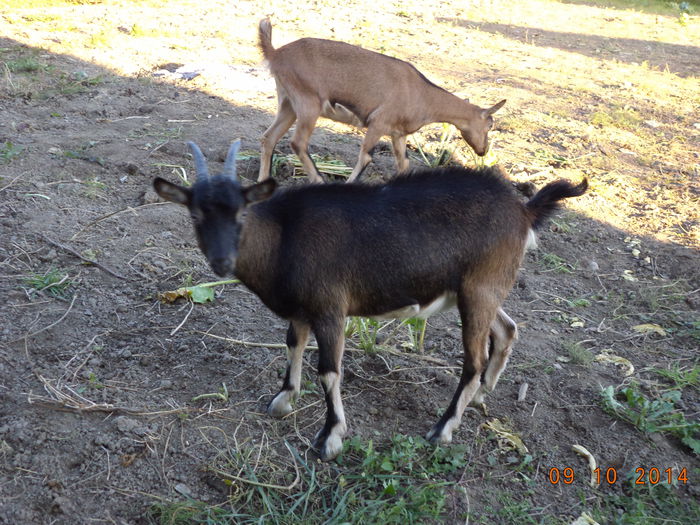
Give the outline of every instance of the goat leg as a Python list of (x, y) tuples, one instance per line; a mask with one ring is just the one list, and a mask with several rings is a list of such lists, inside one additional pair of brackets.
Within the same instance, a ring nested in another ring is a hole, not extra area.
[(300, 322), (292, 321), (289, 326), (287, 334), (287, 367), (285, 376), (282, 387), (276, 396), (272, 399), (267, 408), (268, 414), (277, 418), (281, 418), (293, 411), (292, 402), (298, 397), (300, 390), (302, 363), (302, 356), (308, 340), (310, 329), (308, 324)]
[(485, 395), (493, 391), (502, 373), (506, 366), (512, 350), (512, 344), (517, 338), (517, 325), (503, 310), (499, 308), (495, 319), (491, 326), (490, 337), (490, 341), (489, 360), (486, 369), (482, 375), (482, 383), (479, 389), (470, 403), (473, 406), (480, 406), (483, 402)]
[(324, 426), (316, 435), (314, 439), (314, 447), (318, 449), (322, 460), (327, 461), (334, 459), (342, 451), (342, 438), (346, 432), (347, 428), (340, 390), (342, 379), (342, 370), (341, 366), (344, 349), (344, 333), (343, 329), (344, 317), (339, 316), (335, 318), (327, 318), (323, 321), (314, 324), (314, 330), (319, 348), (319, 355), (318, 372), (324, 392), (327, 408), (326, 420)]
[(274, 122), (265, 132), (261, 140), (260, 168), (259, 172), (258, 181), (260, 182), (270, 177), (271, 173), (271, 162), (275, 146), (296, 120), (296, 115), (288, 99), (283, 97), (278, 91), (279, 102), (278, 107), (278, 112)]
[(466, 407), (480, 389), (481, 383), (481, 376), (486, 364), (490, 329), (494, 322), (497, 306), (491, 306), (489, 299), (490, 295), (489, 291), (479, 289), (477, 284), (463, 284), (462, 291), (458, 297), (458, 306), (462, 323), (462, 330), (464, 351), (463, 368), (459, 384), (451, 402), (444, 414), (428, 433), (425, 438), (433, 443), (450, 443), (452, 439), (452, 431), (458, 427)]

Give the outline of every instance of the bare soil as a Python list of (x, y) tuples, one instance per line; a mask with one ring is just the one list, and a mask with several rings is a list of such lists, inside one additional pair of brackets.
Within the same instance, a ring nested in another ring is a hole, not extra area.
[[(231, 487), (207, 470), (231, 444), (285, 452), (285, 439), (314, 462), (309, 442), (324, 416), (312, 349), (306, 356), (307, 391), (293, 416), (277, 422), (263, 414), (267, 402), (282, 382), (286, 325), (240, 284), (218, 287), (213, 304), (161, 303), (158, 293), (216, 279), (196, 247), (187, 212), (157, 199), (150, 188), (153, 177), (193, 173), (184, 141), (195, 140), (216, 168), (232, 140), (241, 136), (244, 150), (256, 153), (260, 136), (273, 119), (276, 93), (255, 45), (256, 22), (272, 8), (262, 2), (102, 2), (0, 10), (0, 149), (0, 294), (0, 523), (144, 523), (149, 504), (192, 497), (213, 504), (224, 502)], [(337, 6), (319, 2), (274, 8), (273, 41), (277, 46), (302, 36), (334, 37), (411, 61), (431, 79), (485, 107), (507, 97), (493, 138), (497, 159), (515, 181), (541, 185), (559, 177), (591, 179), (591, 190), (561, 213), (540, 235), (538, 250), (527, 254), (518, 282), (504, 308), (519, 325), (520, 338), (497, 390), (487, 399), (488, 415), (468, 410), (453, 440), (470, 445), (469, 465), (457, 483), (445, 521), (462, 522), (468, 509), (476, 520), (504, 506), (503, 493), (565, 523), (610, 494), (622, 494), (636, 468), (687, 469), (690, 480), (673, 488), (682, 502), (698, 498), (699, 459), (672, 434), (647, 434), (603, 411), (599, 389), (637, 381), (651, 397), (673, 385), (655, 370), (698, 366), (700, 263), (698, 226), (700, 33), (669, 16), (561, 2), (448, 2), (427, 9), (418, 2), (387, 5), (352, 1)], [(385, 444), (394, 433), (424, 435), (456, 388), (462, 349), (457, 314), (452, 312), (430, 319), (424, 353), (405, 349), (406, 333), (371, 354), (348, 342), (343, 391), (350, 433)], [(354, 164), (361, 137), (354, 129), (324, 122), (312, 139), (312, 151)], [(533, 459), (530, 484), (513, 468), (523, 460), (479, 426), (494, 417), (504, 421), (521, 437)], [(571, 450), (575, 443), (587, 447), (603, 469), (617, 468), (619, 482), (591, 489), (587, 461)], [(31, 287), (27, 280), (56, 268), (71, 285), (61, 297)], [(392, 154), (386, 142), (365, 178), (369, 183), (394, 176)], [(571, 357), (574, 343), (594, 357), (605, 352), (627, 359), (635, 368), (628, 377), (624, 366)], [(698, 419), (700, 391), (688, 386), (679, 405), (689, 419)], [(575, 469), (574, 485), (551, 484), (547, 477), (551, 467)], [(253, 155), (238, 163), (241, 177), (254, 181), (259, 160)], [(282, 184), (306, 184), (284, 163), (276, 174)], [(217, 392), (225, 382), (230, 398), (193, 400), (198, 395)], [(201, 73), (190, 81), (171, 73), (182, 65)], [(466, 146), (455, 140), (458, 161), (472, 162)], [(417, 140), (434, 143), (440, 128), (430, 127)], [(17, 61), (28, 56), (40, 67), (21, 69)], [(527, 396), (517, 403), (518, 392), (526, 382)], [(287, 136), (277, 148), (290, 154)]]

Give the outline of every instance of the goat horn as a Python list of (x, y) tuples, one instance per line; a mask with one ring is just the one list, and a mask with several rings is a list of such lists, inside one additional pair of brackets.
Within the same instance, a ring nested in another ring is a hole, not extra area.
[(195, 143), (191, 141), (187, 143), (191, 150), (195, 166), (195, 171), (197, 178), (201, 178), (204, 179), (208, 178), (208, 170), (206, 160), (201, 150)]
[(240, 148), (241, 143), (240, 139), (234, 142), (230, 147), (225, 162), (222, 175), (236, 180), (236, 155)]

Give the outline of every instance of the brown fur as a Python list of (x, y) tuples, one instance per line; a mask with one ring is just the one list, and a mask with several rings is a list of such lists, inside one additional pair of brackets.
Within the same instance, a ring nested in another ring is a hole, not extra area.
[(505, 100), (486, 110), (459, 98), (431, 82), (412, 65), (404, 61), (342, 42), (310, 38), (304, 38), (276, 49), (271, 44), (271, 25), (269, 19), (263, 19), (259, 26), (259, 44), (277, 85), (278, 111), (275, 121), (263, 135), (259, 181), (269, 177), (271, 157), (276, 144), (293, 123), (297, 122), (291, 145), (313, 182), (322, 180), (308, 152), (309, 141), (317, 120), (321, 116), (367, 129), (358, 161), (349, 179), (354, 180), (371, 160), (371, 150), (383, 136), (391, 136), (398, 172), (406, 171), (409, 166), (406, 154), (406, 136), (433, 122), (447, 122), (456, 126), (464, 138), (477, 154), (484, 155), (488, 149), (488, 132), (493, 124), (492, 114), (504, 104)]

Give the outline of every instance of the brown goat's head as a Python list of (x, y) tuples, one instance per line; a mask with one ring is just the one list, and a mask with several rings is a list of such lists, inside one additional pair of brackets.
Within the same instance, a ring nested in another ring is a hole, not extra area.
[(243, 210), (251, 203), (266, 199), (275, 191), (276, 183), (271, 179), (243, 189), (236, 175), (236, 154), (240, 146), (240, 141), (236, 141), (229, 149), (222, 173), (214, 176), (209, 176), (204, 156), (196, 144), (189, 142), (195, 164), (196, 180), (192, 187), (180, 186), (158, 177), (153, 181), (154, 189), (163, 199), (187, 206), (192, 218), (199, 246), (214, 272), (222, 277), (234, 272), (242, 226)]
[(483, 156), (487, 153), (489, 148), (488, 133), (493, 127), (493, 119), (492, 115), (506, 103), (505, 98), (490, 108), (484, 109), (478, 109), (475, 117), (465, 122), (464, 126), (458, 126), (464, 139), (475, 152), (478, 156)]

